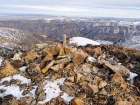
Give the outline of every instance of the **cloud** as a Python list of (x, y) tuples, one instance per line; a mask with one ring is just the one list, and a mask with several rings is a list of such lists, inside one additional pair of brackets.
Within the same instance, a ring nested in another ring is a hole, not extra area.
[(129, 2), (126, 0), (106, 0), (102, 1), (96, 0), (82, 0), (84, 1), (78, 0), (64, 0), (66, 1), (58, 0), (19, 0), (21, 1), (13, 0), (2, 0), (0, 4), (0, 13), (11, 13), (20, 14), (47, 14), (69, 16), (82, 16), (95, 17), (93, 16), (100, 17), (125, 17), (136, 18), (140, 18), (140, 12), (139, 14), (140, 8), (138, 5), (140, 5), (140, 1), (138, 0), (129, 0)]
[(110, 6), (108, 5), (112, 6), (110, 5), (117, 6), (140, 6), (140, 0), (0, 0), (1, 2), (1, 4), (8, 4), (23, 5), (45, 5), (50, 6), (48, 5), (53, 6), (65, 6), (63, 5), (68, 6), (75, 6), (86, 5), (84, 6), (89, 5), (106, 5)]

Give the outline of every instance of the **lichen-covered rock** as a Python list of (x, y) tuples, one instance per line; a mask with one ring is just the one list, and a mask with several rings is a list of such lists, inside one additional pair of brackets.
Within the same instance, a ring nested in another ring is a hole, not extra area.
[(125, 67), (122, 65), (112, 65), (108, 63), (106, 63), (105, 66), (106, 67), (110, 68), (111, 70), (118, 73), (123, 76), (128, 77), (130, 74), (129, 70)]
[(120, 85), (123, 90), (126, 90), (127, 89), (127, 85), (125, 81), (122, 76), (118, 73), (116, 73), (113, 75), (112, 82), (115, 83), (121, 84)]
[(55, 60), (52, 60), (43, 70), (42, 68), (42, 73), (46, 73), (53, 65), (55, 62)]
[(40, 49), (42, 49), (48, 47), (48, 44), (46, 43), (40, 43), (42, 44), (37, 44), (36, 43), (35, 48)]
[(11, 65), (15, 68), (16, 68), (16, 69), (21, 67), (26, 63), (24, 61), (20, 60), (10, 60)]
[(72, 52), (72, 47), (66, 47), (64, 51), (65, 51), (65, 54), (68, 54)]
[(108, 94), (106, 90), (105, 89), (104, 87), (99, 93), (99, 94), (103, 95), (107, 95)]
[(76, 98), (72, 101), (72, 105), (84, 105), (83, 99), (82, 101), (80, 98)]
[(96, 47), (98, 48), (95, 48), (95, 53), (96, 55), (101, 54), (102, 54), (102, 51), (100, 47)]
[(19, 72), (17, 71), (19, 70), (17, 70), (12, 66), (8, 60), (5, 60), (3, 64), (4, 64), (4, 69), (3, 67), (0, 71), (0, 79), (4, 78), (5, 77), (13, 75)]
[(99, 88), (102, 88), (106, 86), (107, 84), (107, 82), (105, 81), (100, 81), (99, 86)]
[(74, 76), (70, 76), (72, 77), (69, 77), (66, 79), (72, 82), (74, 82)]
[(80, 49), (78, 50), (74, 53), (72, 61), (76, 64), (80, 64), (84, 62), (84, 61), (87, 56), (87, 54), (83, 51)]
[(16, 53), (12, 59), (13, 60), (19, 60), (20, 62), (21, 59), (20, 54), (17, 53), (17, 55)]
[(56, 72), (57, 72), (62, 69), (64, 68), (64, 64), (62, 63), (55, 65), (50, 68), (55, 71)]
[(29, 68), (28, 66), (27, 71), (30, 76), (32, 80), (33, 81), (37, 83), (38, 83), (44, 80), (45, 77), (44, 76), (41, 72), (39, 65), (35, 63), (30, 63)]
[(36, 101), (31, 97), (21, 97), (19, 100), (19, 105), (35, 105), (36, 103)]
[(46, 53), (48, 54), (42, 59), (44, 60), (41, 60), (40, 67), (42, 70), (46, 65), (44, 64), (48, 61), (54, 60), (53, 59), (53, 54), (50, 52)]
[(62, 44), (58, 43), (57, 44), (55, 47), (55, 50), (58, 54), (60, 51), (61, 48), (62, 50)]
[(38, 56), (36, 52), (29, 52), (27, 56), (23, 57), (23, 59), (27, 62), (25, 63), (33, 62), (35, 58), (36, 59)]
[(3, 101), (2, 105), (19, 105), (19, 103), (18, 102), (14, 96), (10, 94), (11, 95), (7, 95), (3, 97)]
[(127, 101), (118, 101), (114, 104), (117, 105), (133, 105), (133, 103), (126, 100)]
[(64, 68), (71, 70), (73, 70), (74, 66), (74, 63), (70, 63)]
[(90, 88), (93, 92), (94, 93), (100, 92), (99, 91), (99, 89), (97, 85), (93, 85), (89, 83), (88, 86), (89, 88), (90, 86)]

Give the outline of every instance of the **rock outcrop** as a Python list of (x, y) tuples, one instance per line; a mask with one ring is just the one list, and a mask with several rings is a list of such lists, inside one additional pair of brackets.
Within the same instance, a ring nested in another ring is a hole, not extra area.
[[(140, 86), (139, 88), (140, 80), (140, 50), (125, 48), (121, 46), (111, 45), (89, 45), (76, 47), (72, 45), (67, 45), (67, 47), (63, 47), (61, 43), (59, 43), (55, 46), (51, 46), (44, 44), (37, 44), (29, 51), (20, 51), (20, 54), (17, 54), (17, 52), (13, 52), (12, 56), (8, 56), (8, 53), (5, 54), (1, 53), (0, 80), (0, 104), (5, 105), (52, 105), (106, 105), (122, 105), (125, 103), (129, 105), (140, 105)], [(133, 79), (134, 83), (132, 83), (126, 78), (129, 78), (132, 72), (138, 75)], [(10, 89), (16, 89), (13, 91), (21, 93), (17, 95), (10, 91)], [(19, 61), (23, 63), (18, 66), (15, 66), (17, 62), (14, 61)], [(25, 67), (23, 71), (22, 66)]]

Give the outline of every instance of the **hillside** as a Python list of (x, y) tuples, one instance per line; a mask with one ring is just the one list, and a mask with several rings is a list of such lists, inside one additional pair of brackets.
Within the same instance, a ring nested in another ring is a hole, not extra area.
[(9, 27), (2, 25), (0, 27), (0, 47), (11, 48), (9, 49), (18, 48), (27, 49), (32, 47), (34, 44), (43, 42), (48, 40), (46, 37), (40, 36), (36, 34), (31, 34), (31, 33), (27, 31), (24, 31), (14, 28), (11, 27), (11, 29), (9, 25)]
[[(24, 51), (20, 49), (17, 51), (13, 50), (9, 53), (1, 52), (0, 64), (0, 104), (9, 105), (72, 105), (125, 105), (123, 104), (132, 105), (140, 105), (140, 51), (135, 49), (129, 48), (125, 48), (121, 46), (115, 45), (104, 45), (86, 38), (79, 37), (75, 37), (70, 39), (68, 45), (64, 39), (63, 43), (54, 42), (58, 44), (53, 46), (51, 45), (46, 46), (46, 44), (37, 44), (28, 51)], [(78, 39), (82, 39), (82, 44)]]

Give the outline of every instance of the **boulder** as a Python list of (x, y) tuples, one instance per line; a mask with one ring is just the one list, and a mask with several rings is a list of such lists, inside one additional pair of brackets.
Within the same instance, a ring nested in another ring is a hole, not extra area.
[(72, 101), (72, 105), (84, 105), (83, 99), (82, 101), (80, 98), (76, 98)]
[(62, 49), (64, 48), (60, 49), (59, 54), (59, 56), (61, 56), (65, 55), (64, 49)]
[(99, 88), (102, 88), (106, 86), (107, 84), (107, 82), (105, 81), (100, 81), (99, 86)]
[(106, 90), (105, 89), (104, 87), (99, 93), (99, 94), (103, 95), (107, 95), (108, 94)]
[(123, 90), (125, 90), (127, 89), (127, 84), (124, 80), (122, 76), (118, 73), (116, 73), (113, 75), (112, 82), (115, 83), (121, 84), (120, 85)]
[(14, 96), (10, 94), (10, 95), (5, 96), (3, 97), (3, 101), (2, 105), (19, 105), (18, 102)]
[(98, 84), (102, 79), (100, 77), (96, 76), (95, 77), (93, 81), (94, 84)]
[(74, 76), (70, 76), (72, 77), (69, 77), (66, 79), (72, 82), (74, 82)]
[(13, 60), (21, 60), (20, 54), (17, 53), (17, 55), (16, 53), (12, 59)]
[(27, 62), (25, 63), (33, 62), (35, 58), (36, 59), (38, 56), (36, 52), (29, 52), (27, 56), (23, 57), (23, 59)]
[(84, 61), (87, 56), (87, 54), (83, 51), (80, 49), (79, 49), (74, 53), (72, 61), (76, 64), (80, 64), (84, 62)]
[(62, 63), (55, 65), (50, 68), (55, 71), (56, 72), (57, 72), (62, 69), (64, 68), (64, 64)]
[(94, 93), (100, 92), (99, 91), (99, 89), (97, 85), (93, 85), (89, 83), (88, 86), (93, 92)]
[(72, 52), (72, 47), (66, 47), (64, 51), (65, 51), (65, 54), (68, 54)]
[(133, 103), (128, 101), (118, 101), (114, 104), (117, 105), (133, 105)]
[(125, 67), (122, 65), (112, 65), (108, 63), (107, 63), (103, 66), (107, 67), (113, 71), (118, 73), (123, 76), (128, 77), (130, 74), (129, 70)]
[(53, 54), (50, 52), (48, 52), (46, 56), (45, 56), (43, 60), (41, 60), (40, 67), (42, 70), (46, 65), (44, 64), (48, 61), (53, 60)]
[(21, 67), (25, 64), (24, 61), (20, 60), (10, 60), (10, 64), (15, 68), (16, 68), (16, 69)]
[(79, 82), (80, 82), (80, 80), (83, 75), (79, 73), (77, 73), (76, 77), (76, 81)]
[(100, 47), (98, 47), (93, 50), (95, 50), (95, 54), (98, 55), (98, 54), (102, 54), (102, 51)]
[(62, 44), (58, 43), (55, 47), (55, 50), (58, 54), (60, 51), (61, 48), (62, 50)]
[(18, 73), (18, 70), (17, 70), (12, 66), (8, 60), (6, 60), (2, 63), (4, 63), (4, 69), (3, 67), (0, 71), (0, 79), (4, 78), (5, 77), (10, 76), (14, 74)]
[(44, 80), (45, 77), (44, 76), (41, 72), (39, 65), (35, 63), (30, 63), (28, 69), (27, 67), (27, 71), (30, 76), (30, 77), (32, 80), (33, 81), (37, 83), (38, 83)]
[(40, 49), (42, 49), (48, 47), (48, 44), (46, 43), (40, 43), (42, 44), (37, 44), (36, 43), (35, 48)]
[(43, 70), (42, 68), (42, 73), (46, 73), (53, 65), (55, 61), (56, 60), (52, 60)]

